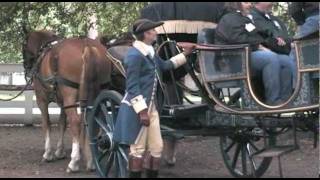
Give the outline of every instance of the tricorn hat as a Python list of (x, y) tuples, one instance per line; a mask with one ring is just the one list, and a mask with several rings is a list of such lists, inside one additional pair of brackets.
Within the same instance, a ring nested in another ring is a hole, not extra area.
[(142, 33), (151, 29), (155, 28), (164, 24), (164, 22), (155, 22), (148, 19), (140, 19), (136, 21), (135, 21), (133, 25), (133, 29), (132, 30), (133, 34), (137, 34)]

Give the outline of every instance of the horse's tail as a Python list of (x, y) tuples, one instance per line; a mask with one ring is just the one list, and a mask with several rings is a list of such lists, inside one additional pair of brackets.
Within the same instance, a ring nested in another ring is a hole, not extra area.
[(80, 78), (79, 91), (79, 97), (81, 112), (81, 121), (86, 125), (82, 127), (80, 133), (80, 143), (83, 147), (83, 151), (85, 155), (87, 163), (90, 162), (91, 156), (90, 146), (88, 134), (87, 124), (89, 120), (87, 117), (90, 110), (93, 105), (96, 95), (100, 88), (98, 79), (97, 62), (99, 57), (97, 53), (97, 49), (93, 46), (91, 46), (85, 39), (85, 44), (82, 55), (81, 60), (82, 58), (82, 69)]
[(96, 94), (98, 90), (98, 80), (97, 67), (97, 62), (96, 64), (97, 58), (97, 52), (96, 48), (88, 45), (86, 45), (83, 52), (82, 57), (82, 70), (80, 78), (79, 94), (79, 98), (80, 104), (81, 109), (86, 108), (88, 107), (86, 106), (92, 106)]

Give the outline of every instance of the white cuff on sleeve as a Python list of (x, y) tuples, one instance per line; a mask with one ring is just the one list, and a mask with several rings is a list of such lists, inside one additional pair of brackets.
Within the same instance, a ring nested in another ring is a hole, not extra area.
[(175, 69), (185, 64), (187, 60), (184, 54), (182, 53), (179, 54), (171, 58), (170, 61), (172, 61), (174, 65), (174, 67)]
[(137, 114), (143, 110), (148, 108), (146, 103), (142, 95), (139, 95), (135, 97), (130, 100), (131, 103), (134, 109)]

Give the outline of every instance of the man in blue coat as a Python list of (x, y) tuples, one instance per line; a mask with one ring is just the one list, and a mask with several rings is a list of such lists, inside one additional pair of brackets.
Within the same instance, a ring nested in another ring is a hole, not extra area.
[[(159, 116), (156, 105), (157, 105), (155, 97), (160, 71), (166, 71), (177, 68), (186, 63), (187, 59), (186, 58), (192, 51), (194, 47), (184, 47), (184, 52), (173, 57), (169, 60), (165, 61), (156, 55), (152, 45), (155, 41), (157, 37), (157, 33), (154, 28), (162, 25), (162, 22), (154, 22), (147, 19), (140, 19), (135, 22), (133, 26), (133, 33), (136, 39), (128, 53), (124, 61), (124, 67), (126, 71), (126, 93), (120, 107), (115, 127), (114, 140), (119, 143), (122, 144), (130, 145), (129, 160), (129, 177), (141, 177), (143, 166), (143, 162), (145, 162), (145, 168), (147, 171), (147, 177), (157, 177), (160, 165), (160, 161), (163, 145), (160, 128)], [(143, 156), (147, 150), (148, 152), (146, 157)]]

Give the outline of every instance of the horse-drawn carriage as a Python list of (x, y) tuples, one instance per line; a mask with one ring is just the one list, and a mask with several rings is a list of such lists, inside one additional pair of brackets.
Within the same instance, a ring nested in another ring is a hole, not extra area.
[[(270, 165), (273, 157), (278, 157), (299, 148), (295, 130), (300, 129), (315, 132), (315, 139), (318, 135), (319, 95), (319, 37), (298, 40), (294, 41), (297, 61), (297, 80), (294, 92), (285, 102), (279, 105), (272, 106), (265, 103), (261, 95), (262, 87), (256, 79), (251, 79), (250, 60), (250, 47), (246, 45), (236, 45), (224, 46), (211, 44), (214, 38), (214, 29), (206, 27), (194, 33), (199, 35), (197, 40), (198, 44), (196, 54), (192, 63), (188, 63), (176, 72), (172, 72), (160, 82), (162, 91), (157, 94), (163, 101), (161, 116), (162, 136), (182, 137), (194, 135), (205, 136), (219, 136), (221, 151), (225, 165), (234, 177), (259, 177), (263, 175)], [(102, 177), (127, 177), (127, 147), (113, 142), (113, 135), (118, 111), (123, 95), (121, 89), (116, 90), (108, 89), (101, 92), (96, 99), (93, 106), (87, 115), (88, 131), (92, 153), (98, 174)], [(165, 59), (167, 59), (181, 51), (176, 45), (175, 32), (171, 32), (170, 36), (172, 40), (166, 37), (166, 33), (164, 29), (160, 34), (157, 53)], [(130, 47), (118, 45), (109, 49), (107, 55), (112, 59), (116, 69), (124, 74), (121, 65), (121, 55), (116, 55), (120, 48), (123, 54)], [(294, 143), (290, 145), (278, 145), (277, 136), (290, 128), (294, 131)], [(198, 89), (194, 90), (183, 84), (181, 80), (188, 73)], [(201, 102), (192, 101), (187, 94), (201, 98)], [(171, 96), (176, 96), (174, 103)], [(119, 81), (125, 80), (124, 75)], [(171, 24), (173, 21), (164, 21)]]

